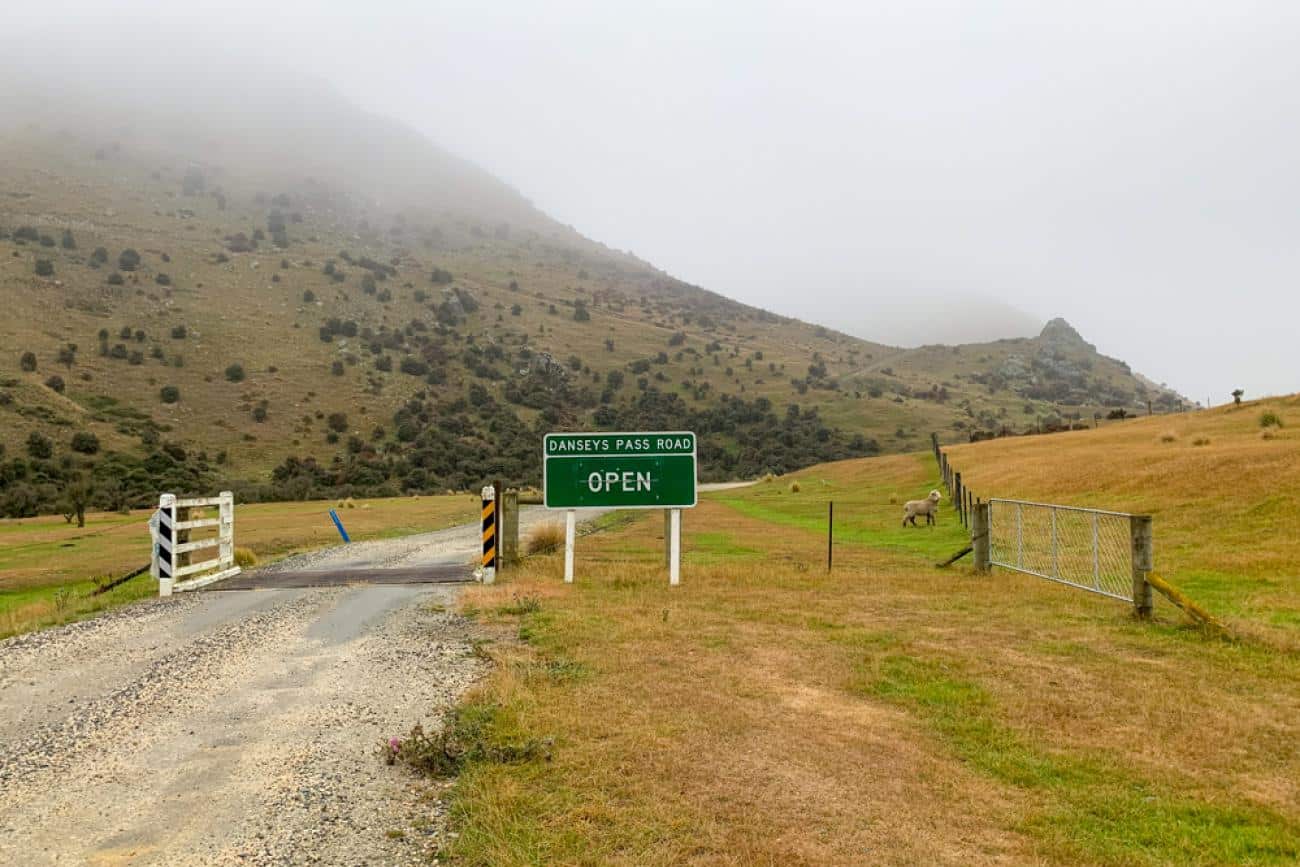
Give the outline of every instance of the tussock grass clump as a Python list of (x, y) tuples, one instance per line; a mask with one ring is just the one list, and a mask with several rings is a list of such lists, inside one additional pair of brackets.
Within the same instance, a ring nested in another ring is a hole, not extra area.
[(768, 472), (761, 477), (759, 481), (766, 484), (775, 481), (777, 477), (774, 473)]
[(791, 482), (788, 489), (790, 493), (799, 493), (801, 489), (800, 483), (796, 480)]
[(234, 551), (234, 563), (242, 569), (248, 569), (257, 565), (258, 559), (256, 555), (250, 548), (244, 547), (236, 547)]
[(1172, 431), (1165, 431), (1160, 437), (1160, 442), (1165, 443), (1172, 443), (1177, 441), (1178, 437), (1176, 433)]
[(1194, 439), (1192, 444), (1197, 447), (1206, 446), (1210, 444), (1211, 442), (1210, 438), (1203, 436), (1201, 436)]
[(504, 724), (502, 706), (493, 702), (471, 702), (445, 712), (439, 731), (426, 733), (421, 725), (416, 725), (405, 738), (392, 738), (380, 744), (380, 753), (389, 765), (400, 762), (423, 774), (436, 777), (453, 776), (469, 763), (502, 764), (521, 764), (540, 758), (549, 758), (553, 741), (549, 738), (511, 736), (511, 727)]
[(1260, 418), (1260, 427), (1267, 429), (1273, 427), (1280, 428), (1284, 427), (1281, 417), (1275, 411), (1265, 411)]
[(541, 524), (530, 532), (525, 545), (525, 550), (528, 555), (539, 555), (552, 553), (563, 546), (565, 539), (565, 528), (557, 523)]
[(515, 616), (519, 616), (539, 612), (541, 608), (541, 599), (534, 595), (526, 595), (521, 597), (517, 595), (512, 602), (497, 608), (497, 613)]

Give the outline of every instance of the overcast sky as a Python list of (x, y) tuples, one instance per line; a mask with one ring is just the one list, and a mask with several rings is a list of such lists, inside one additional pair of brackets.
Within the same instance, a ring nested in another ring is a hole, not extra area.
[(686, 280), (754, 304), (887, 342), (917, 342), (956, 334), (948, 320), (992, 311), (998, 330), (1022, 334), (1027, 322), (1063, 315), (1103, 351), (1198, 400), (1223, 401), (1234, 386), (1259, 394), (1300, 391), (1300, 366), (1292, 349), (1300, 314), (1300, 2), (916, 2), (521, 2), (330, 2), (326, 0), (119, 2), (45, 0), (5, 11), (10, 34), (56, 43), (117, 39), (122, 58), (193, 39), (236, 56), (257, 55), (330, 81), (355, 102), (410, 122), (441, 144), (496, 173), (558, 219), (611, 246), (627, 249)]

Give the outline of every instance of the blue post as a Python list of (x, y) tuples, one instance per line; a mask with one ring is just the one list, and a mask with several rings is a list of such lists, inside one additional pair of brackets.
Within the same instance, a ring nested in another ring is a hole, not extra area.
[(344, 543), (350, 543), (350, 539), (337, 513), (334, 509), (330, 509), (329, 514), (333, 521)]

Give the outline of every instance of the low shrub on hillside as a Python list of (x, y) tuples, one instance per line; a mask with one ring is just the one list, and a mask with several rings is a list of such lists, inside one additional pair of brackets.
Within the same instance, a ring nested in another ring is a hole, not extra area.
[(1263, 429), (1272, 427), (1281, 428), (1284, 426), (1282, 420), (1278, 414), (1272, 411), (1265, 411), (1260, 418), (1260, 425)]
[(88, 431), (81, 431), (74, 434), (69, 445), (71, 449), (82, 454), (93, 455), (99, 452), (100, 448), (100, 441), (94, 434)]

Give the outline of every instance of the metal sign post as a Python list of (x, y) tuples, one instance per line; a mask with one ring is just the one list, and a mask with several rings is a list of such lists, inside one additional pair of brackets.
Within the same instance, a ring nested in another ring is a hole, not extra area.
[(690, 432), (599, 432), (591, 433), (551, 433), (544, 436), (543, 453), (544, 507), (566, 512), (565, 581), (572, 582), (577, 508), (638, 509), (663, 509), (667, 511), (667, 547), (670, 584), (680, 583), (680, 541), (681, 508), (693, 508), (697, 502), (697, 470), (696, 435)]

